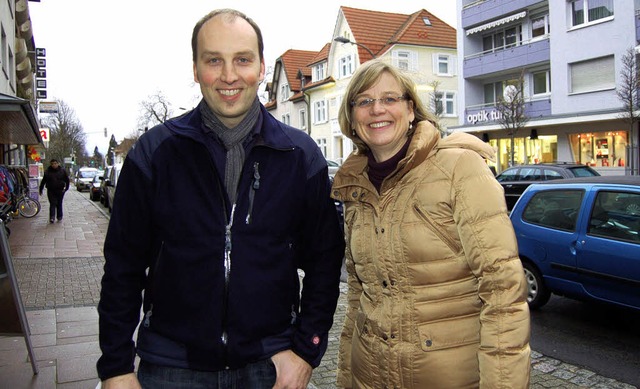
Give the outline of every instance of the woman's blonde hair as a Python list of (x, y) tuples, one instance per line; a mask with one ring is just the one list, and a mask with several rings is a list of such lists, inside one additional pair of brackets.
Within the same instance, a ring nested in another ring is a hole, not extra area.
[[(427, 120), (433, 123), (435, 122), (434, 117), (424, 106), (418, 95), (414, 81), (399, 69), (378, 59), (374, 59), (365, 63), (358, 68), (354, 74), (347, 88), (339, 110), (339, 121), (341, 132), (357, 146), (358, 153), (366, 153), (370, 148), (355, 134), (354, 136), (353, 110), (352, 103), (359, 94), (373, 86), (385, 72), (391, 75), (399, 84), (404, 96), (408, 99), (407, 104), (413, 104), (415, 118), (411, 124), (415, 127), (418, 122)], [(408, 136), (412, 135), (414, 129), (409, 129)]]

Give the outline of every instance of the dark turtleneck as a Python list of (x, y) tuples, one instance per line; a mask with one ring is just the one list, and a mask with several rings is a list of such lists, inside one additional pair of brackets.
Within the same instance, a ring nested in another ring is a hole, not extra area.
[(373, 155), (369, 150), (368, 157), (368, 175), (369, 179), (379, 193), (383, 180), (391, 174), (396, 168), (399, 162), (405, 157), (408, 150), (411, 138), (408, 138), (402, 148), (392, 157), (386, 161), (376, 162), (376, 161)]

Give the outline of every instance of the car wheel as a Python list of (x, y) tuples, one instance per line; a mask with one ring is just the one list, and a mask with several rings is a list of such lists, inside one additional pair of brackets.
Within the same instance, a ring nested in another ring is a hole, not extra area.
[(523, 262), (523, 266), (527, 285), (527, 302), (531, 309), (536, 309), (541, 307), (549, 301), (551, 293), (546, 286), (540, 273), (535, 266), (528, 262)]

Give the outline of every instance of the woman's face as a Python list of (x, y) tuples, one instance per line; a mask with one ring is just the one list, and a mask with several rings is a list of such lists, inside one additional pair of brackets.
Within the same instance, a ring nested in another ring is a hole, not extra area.
[[(404, 99), (404, 92), (396, 79), (387, 72), (383, 72), (378, 81), (370, 88), (357, 95), (354, 100), (355, 104), (352, 108), (352, 113), (354, 129), (357, 135), (370, 149), (377, 162), (385, 161), (392, 157), (402, 148), (406, 141), (410, 123), (414, 120), (413, 102)], [(374, 99), (372, 104), (364, 99)]]

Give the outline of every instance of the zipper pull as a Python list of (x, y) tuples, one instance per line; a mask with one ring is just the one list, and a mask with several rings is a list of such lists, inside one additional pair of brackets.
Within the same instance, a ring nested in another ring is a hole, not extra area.
[(292, 305), (291, 310), (291, 314), (292, 318), (291, 323), (293, 326), (296, 322), (297, 318), (297, 314), (295, 310), (295, 305)]
[(249, 206), (247, 214), (245, 221), (246, 225), (251, 223), (251, 218), (253, 207), (254, 200), (255, 196), (255, 192), (260, 188), (260, 179), (259, 166), (259, 162), (254, 162), (253, 166), (254, 170), (253, 179), (251, 187), (249, 191)]
[(145, 313), (145, 318), (143, 324), (144, 327), (147, 328), (150, 326), (150, 319), (152, 315), (153, 305), (152, 303), (150, 306), (149, 312), (148, 310), (146, 314)]

